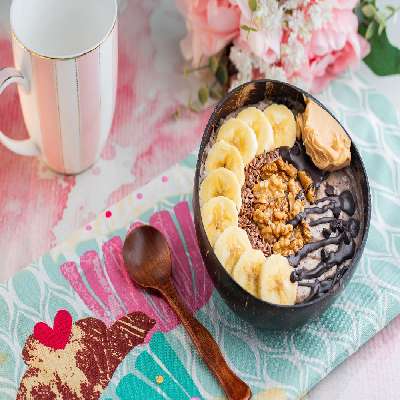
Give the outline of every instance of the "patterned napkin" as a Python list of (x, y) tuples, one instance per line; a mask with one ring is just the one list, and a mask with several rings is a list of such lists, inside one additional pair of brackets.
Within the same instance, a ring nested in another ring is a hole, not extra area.
[(356, 75), (349, 74), (334, 82), (321, 98), (347, 126), (364, 159), (370, 180), (373, 206), (369, 237), (363, 257), (352, 280), (342, 295), (320, 318), (295, 330), (277, 333), (266, 333), (255, 329), (230, 311), (213, 288), (204, 267), (196, 241), (191, 212), (191, 192), (196, 155), (192, 154), (186, 159), (106, 211), (63, 243), (16, 275), (0, 288), (0, 399), (24, 398), (28, 393), (50, 399), (50, 391), (66, 398), (139, 399), (223, 399), (223, 394), (195, 351), (186, 334), (162, 299), (147, 294), (130, 282), (123, 268), (121, 248), (127, 229), (147, 221), (166, 233), (173, 250), (175, 282), (188, 306), (213, 334), (233, 369), (252, 387), (257, 399), (297, 399), (304, 395), (319, 381), (383, 327), (400, 312), (400, 123), (394, 107), (387, 99), (372, 89)]

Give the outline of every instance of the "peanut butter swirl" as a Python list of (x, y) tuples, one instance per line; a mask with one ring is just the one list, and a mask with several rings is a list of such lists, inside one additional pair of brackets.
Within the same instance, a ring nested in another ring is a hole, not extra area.
[(314, 164), (320, 169), (326, 171), (336, 171), (349, 165), (351, 160), (351, 151), (350, 153), (351, 140), (337, 121), (325, 110), (310, 99), (307, 104), (305, 112), (302, 119), (302, 130), (303, 142), (305, 146), (306, 152), (311, 158)]

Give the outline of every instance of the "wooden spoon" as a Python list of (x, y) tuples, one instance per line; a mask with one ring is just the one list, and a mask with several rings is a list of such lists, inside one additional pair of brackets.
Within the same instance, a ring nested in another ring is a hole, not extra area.
[(164, 235), (152, 226), (144, 225), (133, 230), (127, 235), (123, 248), (123, 256), (127, 270), (131, 278), (142, 287), (154, 289), (161, 293), (180, 319), (204, 361), (214, 374), (224, 390), (229, 400), (247, 400), (251, 398), (250, 388), (240, 379), (234, 373), (229, 367), (224, 359), (218, 346), (208, 331), (198, 320), (193, 317), (181, 300), (171, 280), (171, 252)]

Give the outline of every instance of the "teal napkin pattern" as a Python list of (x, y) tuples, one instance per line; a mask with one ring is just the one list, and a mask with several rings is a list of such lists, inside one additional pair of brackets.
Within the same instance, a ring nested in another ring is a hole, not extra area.
[(330, 108), (347, 127), (360, 151), (368, 172), (372, 197), (372, 220), (365, 252), (350, 283), (338, 300), (319, 318), (291, 331), (266, 333), (256, 329), (238, 318), (225, 304), (211, 285), (195, 244), (193, 225), (190, 219), (191, 189), (196, 158), (195, 153), (165, 173), (164, 189), (160, 190), (161, 179), (157, 178), (139, 191), (130, 195), (101, 215), (91, 224), (76, 233), (69, 240), (26, 268), (0, 287), (0, 399), (14, 399), (26, 367), (21, 356), (22, 347), (36, 322), (43, 321), (51, 325), (58, 309), (68, 309), (74, 321), (89, 316), (100, 318), (108, 324), (135, 307), (155, 318), (158, 322), (145, 344), (135, 347), (120, 364), (102, 395), (101, 399), (172, 399), (223, 399), (223, 393), (198, 356), (183, 329), (161, 300), (149, 297), (137, 288), (128, 294), (118, 289), (127, 285), (121, 272), (120, 248), (127, 231), (135, 224), (149, 222), (165, 230), (174, 249), (178, 274), (175, 279), (190, 308), (210, 331), (219, 344), (229, 363), (242, 379), (249, 383), (257, 399), (299, 399), (338, 365), (400, 313), (400, 122), (398, 113), (388, 100), (372, 88), (357, 74), (349, 73), (336, 80), (319, 99)]

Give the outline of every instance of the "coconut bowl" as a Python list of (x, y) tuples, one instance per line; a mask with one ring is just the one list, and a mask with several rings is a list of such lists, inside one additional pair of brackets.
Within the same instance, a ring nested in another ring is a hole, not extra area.
[[(226, 303), (237, 315), (257, 328), (268, 330), (280, 330), (293, 328), (321, 315), (337, 298), (345, 288), (353, 275), (361, 257), (365, 246), (370, 222), (371, 208), (371, 200), (368, 180), (365, 168), (359, 152), (352, 140), (351, 147), (351, 162), (350, 167), (360, 188), (361, 196), (358, 206), (360, 210), (360, 227), (359, 238), (356, 251), (348, 268), (338, 283), (328, 292), (321, 296), (307, 302), (290, 306), (272, 304), (255, 297), (239, 286), (226, 271), (215, 255), (212, 247), (209, 242), (202, 222), (199, 199), (199, 189), (202, 168), (210, 140), (218, 129), (221, 121), (233, 112), (245, 106), (255, 105), (261, 101), (270, 101), (284, 104), (293, 110), (303, 112), (305, 108), (305, 96), (311, 99), (325, 109), (332, 117), (336, 119), (332, 112), (307, 92), (289, 84), (272, 80), (256, 80), (244, 84), (227, 93), (225, 97), (217, 104), (209, 120), (204, 132), (199, 150), (194, 182), (193, 197), (193, 203), (194, 219), (197, 237), (203, 260), (216, 289)], [(351, 134), (345, 131), (351, 139)]]

